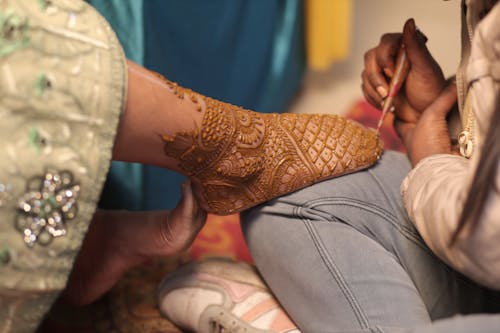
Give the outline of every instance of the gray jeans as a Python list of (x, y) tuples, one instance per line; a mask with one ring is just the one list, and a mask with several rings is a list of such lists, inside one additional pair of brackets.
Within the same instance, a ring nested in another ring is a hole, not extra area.
[(410, 166), (405, 155), (386, 151), (378, 164), (367, 170), (325, 181), (277, 199), (243, 214), (242, 227), (253, 257), (264, 278), (292, 318), (304, 332), (447, 332), (500, 332), (500, 314), (486, 315), (500, 312), (500, 299), (498, 294), (474, 284), (439, 260), (427, 247), (407, 216), (402, 203), (399, 187)]

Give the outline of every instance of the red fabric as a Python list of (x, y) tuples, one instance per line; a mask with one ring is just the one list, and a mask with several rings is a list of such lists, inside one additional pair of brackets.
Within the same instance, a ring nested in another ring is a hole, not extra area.
[(241, 261), (252, 262), (251, 256), (243, 238), (240, 226), (239, 214), (224, 216), (217, 216), (209, 213), (206, 224), (195, 240), (190, 250), (190, 255), (192, 259), (198, 259), (210, 256), (225, 256)]
[[(376, 109), (364, 100), (360, 100), (353, 105), (347, 114), (346, 117), (350, 119), (355, 120), (367, 127), (376, 128), (380, 117), (381, 111)], [(393, 123), (393, 114), (388, 113), (380, 130), (380, 136), (384, 143), (384, 150), (393, 150), (405, 152), (405, 148), (396, 133), (392, 125)]]

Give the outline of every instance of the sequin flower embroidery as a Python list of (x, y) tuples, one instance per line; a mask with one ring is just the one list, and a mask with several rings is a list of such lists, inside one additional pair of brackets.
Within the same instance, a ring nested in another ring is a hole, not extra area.
[(19, 212), (16, 218), (16, 226), (20, 232), (22, 232), (25, 243), (31, 247), (38, 243), (42, 245), (46, 245), (50, 243), (53, 238), (62, 236), (66, 234), (66, 222), (72, 219), (76, 216), (78, 208), (77, 203), (77, 198), (81, 187), (73, 182), (73, 175), (68, 171), (61, 171), (49, 170), (42, 176), (37, 176), (30, 179), (27, 185), (27, 192), (19, 198), (18, 203)]

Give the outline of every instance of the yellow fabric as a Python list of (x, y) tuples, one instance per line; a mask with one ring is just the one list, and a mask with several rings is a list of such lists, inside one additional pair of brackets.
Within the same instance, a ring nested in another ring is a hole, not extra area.
[(344, 59), (348, 56), (350, 37), (350, 26), (352, 7), (352, 0), (305, 0), (305, 6), (306, 42), (307, 60), (309, 68), (316, 70), (325, 70), (335, 61)]

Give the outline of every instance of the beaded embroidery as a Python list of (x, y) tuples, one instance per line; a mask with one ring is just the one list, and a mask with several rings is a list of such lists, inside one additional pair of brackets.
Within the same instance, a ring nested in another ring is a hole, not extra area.
[(18, 206), (19, 212), (16, 218), (16, 227), (23, 235), (23, 239), (28, 246), (34, 246), (37, 242), (43, 245), (49, 244), (53, 238), (62, 236), (66, 234), (66, 229), (65, 225), (67, 221), (73, 219), (76, 215), (78, 210), (77, 199), (81, 187), (73, 182), (73, 175), (68, 171), (64, 171), (60, 172), (52, 170), (48, 170), (43, 176), (37, 176), (28, 181), (27, 187), (27, 191), (18, 201)]
[(4, 206), (9, 198), (10, 198), (9, 192), (10, 186), (2, 183), (0, 183), (0, 207)]

